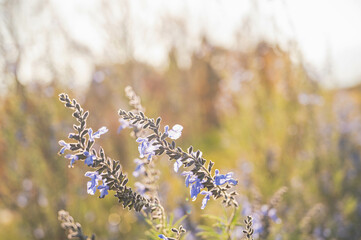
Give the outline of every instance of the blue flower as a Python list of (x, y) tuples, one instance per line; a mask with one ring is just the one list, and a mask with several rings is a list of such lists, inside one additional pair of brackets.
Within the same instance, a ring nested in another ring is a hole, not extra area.
[(174, 164), (174, 171), (177, 172), (178, 172), (179, 169), (182, 165), (182, 163), (180, 159), (178, 159)]
[(276, 209), (274, 208), (269, 209), (269, 206), (267, 205), (263, 205), (261, 209), (261, 211), (264, 216), (268, 216), (270, 218), (276, 223), (280, 223), (281, 221), (281, 219), (277, 217)]
[(225, 175), (220, 175), (218, 169), (215, 170), (214, 183), (217, 185), (222, 185), (226, 183), (229, 183), (233, 185), (237, 185), (238, 181), (233, 179), (232, 178), (233, 174), (232, 172), (228, 173)]
[(273, 208), (268, 211), (268, 215), (273, 221), (277, 223), (281, 222), (281, 221), (278, 217), (276, 211), (276, 210), (277, 209)]
[(142, 157), (148, 156), (147, 158), (150, 162), (151, 158), (155, 155), (155, 152), (153, 152), (159, 148), (159, 147), (154, 145), (154, 141), (149, 142), (147, 138), (138, 138), (136, 141), (139, 143), (138, 150), (140, 154), (140, 158), (144, 158)]
[(60, 154), (64, 154), (65, 150), (70, 150), (70, 144), (65, 143), (63, 140), (61, 140), (57, 143), (59, 143), (59, 145), (63, 146), (60, 151)]
[(88, 151), (84, 151), (83, 153), (86, 158), (84, 162), (86, 165), (91, 166), (93, 165), (93, 161), (95, 158), (95, 156), (90, 154)]
[(181, 136), (183, 128), (181, 125), (177, 124), (176, 125), (175, 124), (171, 130), (169, 130), (169, 125), (165, 126), (165, 134), (167, 134), (169, 138), (173, 139), (174, 140), (178, 139)]
[(91, 129), (90, 127), (88, 131), (89, 139), (90, 141), (94, 141), (94, 138), (100, 138), (101, 135), (106, 133), (107, 131), (108, 133), (108, 129), (104, 126), (102, 127), (97, 131), (93, 133), (92, 127)]
[(278, 218), (276, 214), (276, 210), (273, 208), (269, 209), (269, 205), (262, 205), (262, 206), (259, 210), (254, 212), (252, 211), (252, 207), (248, 200), (245, 200), (243, 204), (242, 215), (246, 216), (251, 215), (252, 215), (253, 219), (253, 223), (254, 235), (255, 238), (259, 236), (264, 230), (264, 227), (262, 223), (262, 218), (267, 217), (271, 218), (274, 222), (279, 223), (282, 221)]
[(261, 222), (258, 218), (253, 218), (253, 225), (254, 233), (257, 237), (258, 236), (264, 231), (264, 228)]
[(210, 197), (212, 194), (211, 192), (207, 191), (203, 191), (199, 194), (206, 195), (204, 198), (203, 197), (201, 209), (204, 209), (205, 208), (207, 203), (210, 199)]
[(263, 204), (265, 205), (262, 205), (260, 211), (263, 216), (266, 216), (268, 214), (269, 206), (267, 204)]
[(135, 177), (139, 177), (139, 175), (145, 172), (144, 164), (145, 164), (142, 160), (138, 159), (135, 159), (134, 161), (137, 165), (133, 173), (134, 178)]
[(197, 177), (195, 181), (191, 186), (190, 192), (192, 200), (193, 201), (195, 201), (197, 197), (201, 190), (202, 187), (203, 189), (203, 185), (202, 185), (200, 180)]
[(242, 205), (242, 214), (243, 216), (247, 216), (252, 215), (252, 208), (251, 204), (247, 201), (245, 201)]
[(164, 240), (168, 240), (168, 238), (162, 234), (161, 234), (157, 236), (159, 237), (159, 238)]
[(131, 128), (131, 126), (129, 122), (130, 121), (127, 121), (122, 118), (119, 119), (120, 125), (117, 131), (118, 135), (120, 132), (120, 131), (126, 128)]
[(108, 195), (109, 186), (106, 185), (106, 181), (104, 180), (103, 179), (103, 184), (97, 187), (98, 190), (99, 188), (100, 192), (100, 198), (104, 198), (107, 194)]
[(78, 156), (69, 154), (68, 153), (65, 157), (65, 158), (70, 159), (71, 159), (70, 163), (70, 167), (72, 167), (73, 163), (77, 160), (78, 160)]
[(133, 185), (136, 187), (136, 190), (139, 194), (144, 195), (146, 191), (146, 186), (143, 184), (139, 182), (137, 182)]
[(185, 182), (186, 186), (187, 187), (195, 181), (195, 176), (193, 176), (193, 173), (189, 171), (185, 171), (180, 175), (185, 176), (186, 176)]
[(86, 178), (87, 177), (89, 177), (92, 179), (88, 182), (87, 183), (87, 193), (91, 195), (94, 195), (96, 191), (99, 179), (100, 180), (102, 180), (101, 176), (99, 175), (97, 171), (91, 172), (89, 171), (85, 173)]
[(190, 194), (193, 201), (195, 201), (198, 195), (203, 187), (202, 183), (201, 183), (200, 179), (191, 172), (183, 172), (182, 175), (187, 177), (186, 178), (185, 181), (186, 187), (189, 187), (190, 185)]

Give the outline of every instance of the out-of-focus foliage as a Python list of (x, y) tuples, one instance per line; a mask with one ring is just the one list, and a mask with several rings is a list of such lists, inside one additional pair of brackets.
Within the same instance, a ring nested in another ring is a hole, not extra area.
[[(125, 129), (118, 135), (118, 108), (128, 108), (123, 88), (129, 84), (134, 87), (150, 117), (162, 116), (164, 122), (170, 125), (177, 123), (184, 125), (183, 136), (179, 143), (183, 146), (193, 145), (198, 148), (221, 169), (233, 171), (240, 182), (237, 188), (242, 209), (248, 202), (261, 206), (269, 201), (273, 194), (282, 186), (288, 186), (288, 191), (277, 208), (278, 217), (283, 220), (272, 225), (268, 240), (281, 236), (285, 239), (361, 239), (361, 222), (360, 93), (358, 88), (343, 90), (322, 90), (314, 80), (309, 77), (301, 63), (292, 62), (288, 53), (283, 51), (277, 46), (261, 43), (246, 52), (234, 52), (211, 45), (205, 41), (201, 50), (192, 56), (192, 63), (190, 69), (182, 69), (178, 67), (174, 52), (170, 53), (168, 68), (161, 72), (134, 60), (119, 64), (98, 66), (88, 88), (73, 92), (56, 80), (46, 85), (33, 83), (23, 86), (14, 74), (10, 84), (10, 90), (1, 100), (0, 117), (0, 171), (2, 183), (0, 187), (0, 239), (64, 239), (65, 235), (57, 220), (57, 210), (65, 209), (82, 224), (83, 229), (87, 234), (95, 233), (98, 239), (144, 239), (148, 227), (142, 216), (123, 210), (113, 197), (101, 199), (86, 194), (86, 179), (83, 175), (87, 167), (77, 163), (75, 169), (67, 169), (68, 161), (56, 154), (59, 149), (57, 141), (70, 132), (73, 121), (71, 116), (58, 100), (58, 93), (65, 91), (77, 98), (90, 113), (88, 124), (96, 129), (106, 125), (110, 130), (99, 142), (111, 157), (120, 160), (126, 172), (131, 173), (135, 166), (132, 159), (137, 156), (137, 144)], [(205, 211), (200, 210), (200, 201), (192, 202), (187, 199), (189, 195), (182, 179), (173, 174), (172, 165), (165, 159), (160, 159), (161, 179), (160, 193), (162, 204), (177, 219), (184, 214), (192, 213), (182, 223), (190, 234), (200, 231), (194, 223), (199, 222), (204, 226), (212, 226), (212, 220), (200, 214), (224, 214), (218, 201), (210, 201)], [(238, 237), (235, 226), (234, 239)]]

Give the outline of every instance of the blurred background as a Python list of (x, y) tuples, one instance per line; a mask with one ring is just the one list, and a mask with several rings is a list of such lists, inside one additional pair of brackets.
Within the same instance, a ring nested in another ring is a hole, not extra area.
[[(141, 216), (123, 209), (111, 195), (102, 200), (87, 194), (85, 173), (89, 168), (77, 163), (73, 169), (68, 168), (68, 160), (58, 155), (60, 139), (66, 139), (74, 121), (70, 113), (58, 100), (58, 94), (64, 92), (77, 99), (90, 113), (88, 123), (94, 130), (106, 125), (110, 131), (98, 142), (112, 158), (120, 160), (133, 185), (135, 181), (131, 173), (135, 167), (133, 160), (138, 156), (136, 143), (125, 129), (118, 135), (118, 108), (129, 109), (124, 92), (124, 87), (130, 84), (141, 98), (148, 117), (162, 116), (164, 124), (185, 126), (182, 137), (178, 142), (184, 149), (191, 145), (202, 150), (204, 158), (211, 159), (222, 172), (233, 171), (239, 182), (237, 189), (243, 202), (265, 204), (280, 187), (287, 186), (289, 190), (276, 210), (281, 220), (272, 225), (270, 239), (361, 239), (361, 57), (361, 2), (353, 0), (284, 1), (280, 0), (226, 1), (210, 0), (206, 1), (84, 0), (73, 1), (17, 0), (0, 0), (0, 177), (0, 239), (65, 239), (66, 235), (60, 227), (57, 217), (57, 210), (66, 209), (81, 224), (87, 234), (95, 233), (98, 239), (145, 239), (144, 232), (148, 227)], [(196, 223), (208, 224), (201, 214), (219, 212), (219, 201), (210, 202), (204, 212), (200, 210), (201, 201), (191, 202), (183, 178), (173, 172), (171, 163), (165, 158), (158, 161), (162, 173), (160, 191), (165, 209), (177, 218), (184, 212), (191, 213), (187, 221), (197, 232)]]

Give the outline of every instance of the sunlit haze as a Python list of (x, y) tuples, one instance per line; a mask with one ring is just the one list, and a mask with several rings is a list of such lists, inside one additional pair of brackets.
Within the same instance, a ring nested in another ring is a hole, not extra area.
[[(27, 8), (23, 9), (22, 17), (17, 18), (18, 24), (26, 23), (28, 27), (24, 28), (24, 36), (29, 35), (35, 42), (33, 48), (24, 58), (25, 64), (20, 71), (23, 81), (38, 79), (47, 80), (47, 69), (38, 69), (34, 71), (34, 62), (47, 37), (36, 37), (39, 31), (51, 31), (52, 21), (62, 24), (62, 31), (66, 31), (73, 40), (88, 47), (94, 55), (93, 59), (78, 57), (68, 59), (66, 49), (61, 50), (64, 44), (53, 33), (50, 38), (56, 47), (51, 49), (60, 67), (66, 62), (73, 61), (72, 65), (75, 70), (73, 77), (78, 81), (85, 81), (90, 78), (95, 64), (114, 59), (124, 59), (131, 57), (151, 64), (161, 69), (167, 63), (168, 51), (173, 45), (180, 49), (178, 58), (181, 66), (186, 67), (190, 65), (190, 53), (199, 47), (202, 35), (206, 35), (212, 43), (232, 49), (241, 49), (263, 39), (279, 44), (285, 49), (298, 49), (303, 57), (306, 68), (320, 80), (326, 87), (339, 86), (350, 86), (360, 81), (361, 75), (361, 25), (361, 3), (355, 0), (279, 1), (215, 1), (146, 1), (142, 0), (128, 1), (110, 1), (106, 3), (93, 0), (71, 1), (52, 0), (40, 16), (30, 14)], [(127, 51), (107, 52), (110, 41), (115, 42)], [(111, 39), (105, 33), (104, 27), (109, 27), (108, 31), (120, 32)], [(109, 26), (109, 22), (115, 22), (114, 26)], [(124, 26), (123, 31), (120, 26)]]

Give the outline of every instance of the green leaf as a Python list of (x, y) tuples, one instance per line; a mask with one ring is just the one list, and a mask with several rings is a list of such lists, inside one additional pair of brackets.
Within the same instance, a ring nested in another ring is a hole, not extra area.
[(225, 224), (227, 224), (227, 223), (226, 219), (221, 218), (214, 215), (208, 214), (205, 214), (201, 215), (202, 217), (217, 221), (218, 222)]

